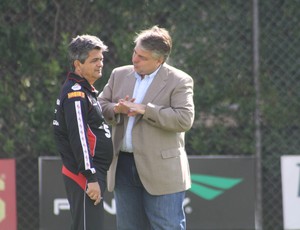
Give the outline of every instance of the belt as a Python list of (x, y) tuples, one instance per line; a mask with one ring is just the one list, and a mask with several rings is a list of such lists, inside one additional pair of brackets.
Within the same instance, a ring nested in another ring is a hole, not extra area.
[(128, 152), (120, 151), (120, 154), (128, 156), (133, 156), (133, 152)]

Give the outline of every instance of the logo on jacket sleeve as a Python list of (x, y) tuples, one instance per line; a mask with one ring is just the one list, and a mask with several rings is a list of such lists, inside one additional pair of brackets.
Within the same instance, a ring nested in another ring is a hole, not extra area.
[(84, 98), (85, 98), (85, 96), (84, 92), (80, 91), (75, 91), (77, 92), (72, 92), (68, 93), (68, 99), (73, 98), (79, 97)]
[(70, 88), (75, 91), (76, 91), (81, 89), (81, 85), (77, 83), (76, 83)]

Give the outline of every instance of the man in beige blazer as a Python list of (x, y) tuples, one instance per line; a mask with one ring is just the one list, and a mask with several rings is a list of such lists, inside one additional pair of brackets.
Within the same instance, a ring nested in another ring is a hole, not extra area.
[(124, 66), (114, 69), (107, 84), (104, 88), (98, 99), (102, 107), (104, 117), (112, 126), (114, 157), (108, 173), (108, 191), (114, 191), (117, 210), (117, 230), (144, 230), (149, 229), (178, 230), (186, 229), (186, 222), (183, 207), (185, 192), (191, 185), (189, 165), (185, 148), (185, 132), (191, 128), (194, 118), (193, 87), (193, 80), (188, 74), (165, 63), (171, 51), (172, 45), (172, 40), (167, 30), (155, 26), (149, 29), (140, 32), (135, 39), (135, 47), (133, 51), (132, 61), (133, 65)]

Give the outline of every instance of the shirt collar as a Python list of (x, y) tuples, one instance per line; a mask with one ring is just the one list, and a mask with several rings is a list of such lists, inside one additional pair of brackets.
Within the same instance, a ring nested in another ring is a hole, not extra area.
[(97, 95), (99, 92), (93, 87), (95, 86), (90, 85), (90, 84), (86, 79), (81, 77), (73, 72), (69, 72), (68, 75), (68, 79), (70, 79), (81, 85), (81, 86), (85, 88), (92, 93), (95, 93)]
[[(161, 67), (161, 64), (155, 71), (148, 75), (145, 75), (144, 78), (150, 78), (150, 79), (155, 77), (157, 73)], [(135, 76), (137, 79), (141, 79), (141, 75), (140, 75), (136, 72), (135, 71)]]

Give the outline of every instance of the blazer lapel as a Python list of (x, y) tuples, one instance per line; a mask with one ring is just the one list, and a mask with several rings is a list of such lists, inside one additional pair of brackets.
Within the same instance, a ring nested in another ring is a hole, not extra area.
[[(164, 88), (166, 84), (167, 74), (167, 68), (164, 67), (164, 64), (160, 69), (157, 74), (154, 78), (146, 93), (144, 98), (142, 102), (142, 104), (146, 104), (152, 101), (153, 101), (160, 91)], [(134, 123), (136, 124), (142, 117), (142, 115), (137, 115)]]
[(142, 103), (145, 104), (149, 103), (149, 102), (153, 101), (160, 91), (166, 86), (167, 78), (168, 78), (167, 74), (167, 69), (163, 64), (155, 77), (154, 77), (153, 81), (149, 87), (146, 93)]
[(123, 93), (124, 96), (129, 95), (130, 98), (132, 98), (135, 85), (136, 81), (136, 79), (134, 75), (134, 71), (131, 72), (131, 73), (125, 76), (123, 91), (124, 95)]

